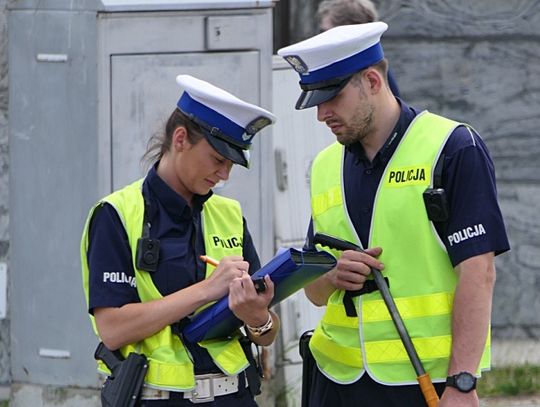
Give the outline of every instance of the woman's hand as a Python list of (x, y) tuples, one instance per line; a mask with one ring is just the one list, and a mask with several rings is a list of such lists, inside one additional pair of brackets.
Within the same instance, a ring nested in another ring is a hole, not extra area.
[(263, 292), (257, 293), (250, 275), (246, 271), (240, 277), (236, 278), (230, 283), (229, 290), (229, 308), (232, 310), (236, 317), (243, 321), (247, 325), (255, 327), (264, 325), (268, 319), (269, 315), (268, 307), (274, 295), (274, 285), (269, 276), (267, 275), (263, 278), (267, 288)]
[(208, 290), (209, 297), (209, 301), (218, 300), (229, 293), (229, 286), (233, 280), (240, 277), (249, 270), (249, 263), (243, 260), (243, 257), (239, 256), (226, 256), (221, 259), (218, 265), (209, 278), (203, 281), (203, 282)]

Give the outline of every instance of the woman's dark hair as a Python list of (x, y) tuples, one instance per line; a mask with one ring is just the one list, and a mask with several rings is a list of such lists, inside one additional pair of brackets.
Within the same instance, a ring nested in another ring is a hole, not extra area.
[(164, 132), (157, 133), (152, 136), (148, 142), (146, 151), (140, 161), (149, 165), (150, 166), (161, 159), (165, 152), (170, 149), (173, 135), (175, 130), (179, 127), (185, 127), (188, 135), (188, 141), (192, 144), (196, 144), (204, 137), (202, 134), (202, 130), (199, 125), (190, 120), (186, 115), (176, 108), (169, 117), (165, 126)]

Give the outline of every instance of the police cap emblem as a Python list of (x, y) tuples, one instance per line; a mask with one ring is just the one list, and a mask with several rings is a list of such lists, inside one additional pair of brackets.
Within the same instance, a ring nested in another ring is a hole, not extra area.
[(290, 55), (283, 58), (285, 58), (285, 59), (293, 68), (296, 71), (301, 74), (309, 72), (308, 71), (308, 67), (300, 57), (296, 55)]
[(271, 124), (271, 120), (267, 117), (263, 116), (260, 116), (250, 122), (246, 127), (245, 125), (245, 130), (246, 134), (244, 134), (243, 139), (246, 140), (268, 125)]

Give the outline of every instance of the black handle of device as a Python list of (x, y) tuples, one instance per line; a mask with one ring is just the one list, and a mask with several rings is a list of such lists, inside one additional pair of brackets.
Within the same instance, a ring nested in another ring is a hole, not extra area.
[[(371, 272), (377, 285), (394, 323), (413, 366), (418, 376), (424, 375), (425, 371), (422, 365), (409, 335), (389, 290), (388, 286), (380, 271), (371, 266)], [(365, 252), (358, 246), (350, 242), (320, 233), (316, 233), (313, 240), (314, 243), (343, 251), (350, 250)]]

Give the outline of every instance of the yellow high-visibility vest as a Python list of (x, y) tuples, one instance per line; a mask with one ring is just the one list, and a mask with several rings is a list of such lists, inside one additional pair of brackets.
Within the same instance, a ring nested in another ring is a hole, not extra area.
[[(451, 348), (451, 321), (453, 297), (457, 279), (445, 248), (427, 216), (422, 194), (428, 186), (432, 185), (433, 170), (447, 139), (459, 123), (424, 111), (412, 122), (388, 164), (380, 182), (375, 199), (368, 247), (383, 247), (380, 259), (385, 265), (383, 273), (389, 280), (391, 293), (425, 369), (434, 381), (442, 382), (446, 379)], [(417, 384), (416, 375), (379, 291), (357, 297), (353, 299), (358, 317), (347, 317), (343, 304), (344, 291), (336, 290), (329, 298), (325, 314), (316, 329), (310, 342), (310, 346), (319, 368), (326, 376), (338, 383), (353, 383), (367, 370), (373, 379), (383, 384)], [(316, 158), (312, 167), (311, 198), (314, 232), (322, 232), (361, 245), (348, 214), (343, 191), (343, 169), (344, 147), (336, 143), (323, 150)], [(489, 335), (479, 369), (488, 369), (490, 362), (490, 340)]]
[[(177, 335), (173, 333), (169, 325), (155, 334), (137, 343), (127, 345), (120, 349), (124, 357), (133, 352), (142, 353), (148, 358), (149, 366), (145, 379), (145, 383), (155, 388), (176, 391), (188, 391), (193, 389), (195, 385), (193, 364), (183, 344)], [(87, 258), (89, 224), (95, 209), (104, 202), (108, 203), (114, 207), (122, 221), (127, 234), (132, 253), (132, 260), (135, 273), (137, 290), (141, 303), (161, 298), (161, 294), (153, 283), (150, 273), (136, 269), (136, 254), (137, 240), (141, 237), (144, 214), (144, 199), (142, 193), (142, 180), (138, 180), (124, 188), (105, 197), (92, 208), (86, 222), (81, 242), (81, 258), (83, 281), (86, 299), (88, 305), (89, 273)], [(243, 219), (239, 203), (229, 198), (213, 195), (203, 206), (202, 220), (206, 254), (217, 259), (232, 255), (242, 255)], [(239, 332), (231, 339), (215, 339), (203, 341), (198, 344), (207, 349), (217, 366), (227, 375), (235, 375), (247, 368), (249, 364), (238, 340)], [(98, 369), (107, 374), (109, 372), (102, 362), (98, 362)], [(215, 267), (207, 264), (206, 279), (210, 276)], [(96, 327), (94, 317), (90, 316), (95, 333), (99, 336)]]

